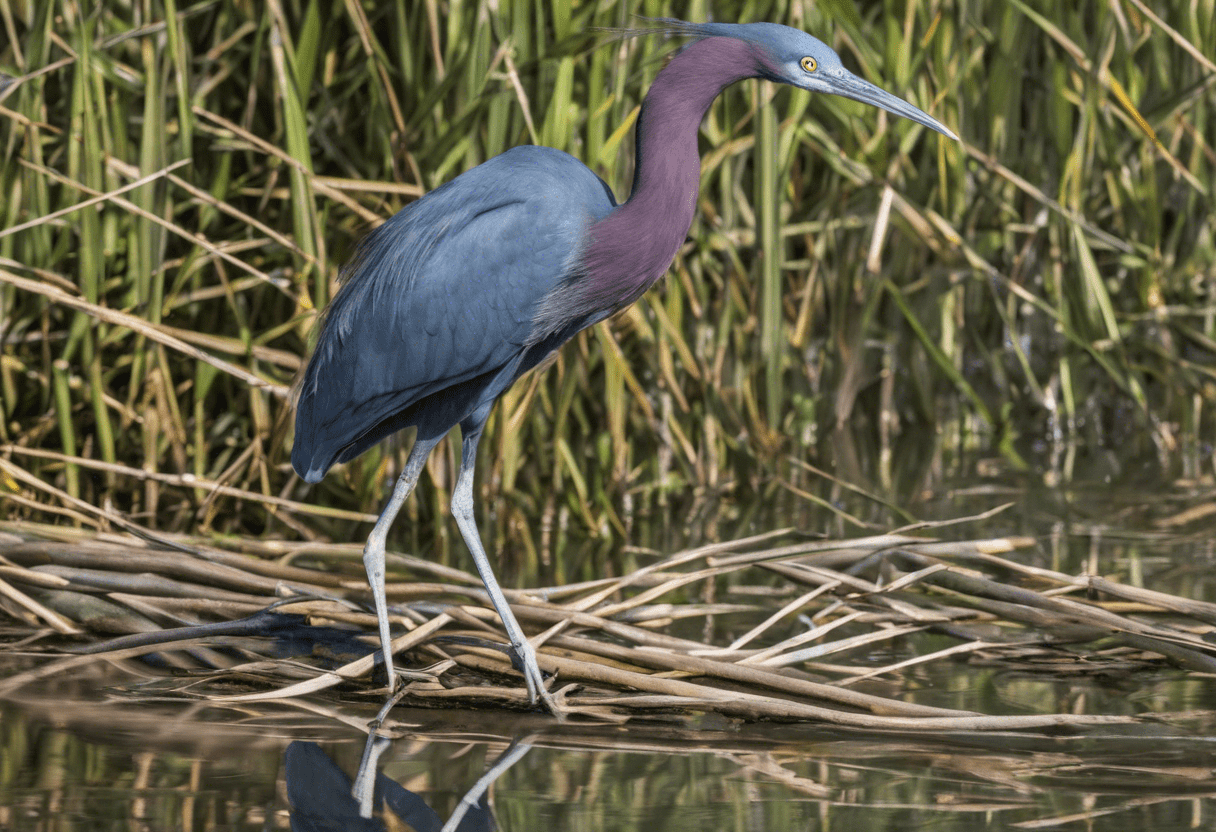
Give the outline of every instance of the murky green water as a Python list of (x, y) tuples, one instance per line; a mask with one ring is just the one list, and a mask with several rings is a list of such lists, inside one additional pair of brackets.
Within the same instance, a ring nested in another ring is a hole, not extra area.
[[(1209, 828), (1216, 815), (1216, 742), (1163, 727), (1122, 735), (1075, 737), (987, 736), (982, 743), (944, 736), (933, 742), (828, 734), (806, 726), (757, 725), (725, 732), (708, 727), (694, 735), (654, 724), (619, 730), (600, 728), (522, 731), (535, 745), (490, 785), (488, 807), (504, 830), (776, 830), (1081, 828), (1104, 830)], [(0, 788), (0, 826), (6, 829), (287, 829), (291, 809), (287, 791), (303, 789), (314, 805), (293, 794), (314, 829), (353, 829), (348, 791), (334, 787), (332, 773), (297, 767), (289, 781), (283, 755), (291, 740), (316, 740), (336, 768), (353, 776), (363, 749), (363, 736), (286, 709), (240, 725), (238, 712), (214, 728), (158, 709), (156, 718), (127, 721), (119, 707), (110, 729), (77, 721), (65, 705), (58, 725), (48, 724), (49, 709), (36, 714), (4, 707), (3, 784)], [(404, 712), (397, 717), (418, 722), (416, 730), (394, 741), (380, 758), (381, 773), (445, 819), (507, 744), (501, 737), (515, 717)]]

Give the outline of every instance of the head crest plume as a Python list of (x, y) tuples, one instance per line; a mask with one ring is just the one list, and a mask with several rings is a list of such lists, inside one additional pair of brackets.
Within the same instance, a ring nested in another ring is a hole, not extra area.
[(602, 27), (598, 29), (611, 35), (611, 40), (620, 40), (651, 35), (662, 35), (668, 37), (688, 37), (700, 39), (723, 33), (715, 30), (720, 28), (723, 24), (707, 23), (695, 23), (669, 18), (649, 18), (639, 16), (639, 19), (656, 25), (648, 27)]

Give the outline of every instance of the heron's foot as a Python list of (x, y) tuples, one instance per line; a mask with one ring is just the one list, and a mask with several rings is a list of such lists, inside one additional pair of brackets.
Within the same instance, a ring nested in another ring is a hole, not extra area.
[(537, 662), (535, 650), (531, 644), (525, 640), (520, 644), (513, 644), (512, 664), (519, 670), (524, 677), (531, 703), (536, 704), (538, 700), (554, 716), (560, 720), (564, 720), (564, 712), (545, 686), (544, 677)]

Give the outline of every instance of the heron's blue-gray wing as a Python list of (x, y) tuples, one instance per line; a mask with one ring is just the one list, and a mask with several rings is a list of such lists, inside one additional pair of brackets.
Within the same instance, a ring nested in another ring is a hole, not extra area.
[(399, 212), (365, 239), (343, 285), (326, 314), (319, 339), (300, 388), (292, 464), (307, 481), (317, 482), (334, 462), (350, 459), (387, 435), (411, 424), (438, 436), (468, 416), (472, 409), (496, 397), (517, 376), (513, 371), (529, 345), (537, 304), (562, 283), (576, 261), (585, 227), (606, 215), (614, 205), (609, 190), (591, 171), (568, 154), (547, 148), (523, 147), (502, 154), (460, 176)]

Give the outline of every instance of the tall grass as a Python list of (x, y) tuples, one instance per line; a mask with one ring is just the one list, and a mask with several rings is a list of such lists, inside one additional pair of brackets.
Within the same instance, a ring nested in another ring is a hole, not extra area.
[[(675, 45), (658, 36), (613, 40), (596, 27), (640, 26), (638, 16), (785, 22), (826, 38), (858, 73), (929, 110), (965, 137), (961, 145), (864, 106), (747, 81), (716, 102), (704, 124), (700, 213), (667, 281), (627, 312), (576, 338), (547, 369), (520, 382), (496, 408), (482, 451), (484, 526), (510, 558), (550, 564), (556, 578), (575, 578), (625, 542), (654, 539), (652, 526), (692, 524), (709, 536), (724, 504), (737, 512), (760, 498), (788, 512), (838, 494), (820, 468), (900, 502), (980, 463), (1060, 481), (1091, 475), (1131, 476), (1145, 460), (1171, 476), (1210, 476), (1216, 373), (1216, 232), (1210, 207), (1216, 172), (1216, 0), (1184, 4), (1005, 2), (619, 2), (240, 2), (0, 3), (0, 67), (8, 76), (0, 93), (0, 408), (0, 485), (6, 517), (58, 515), (104, 527), (125, 521), (174, 531), (359, 538), (401, 464), (402, 448), (377, 449), (310, 488), (290, 472), (291, 386), (341, 266), (362, 234), (414, 198), (506, 148), (535, 140), (576, 154), (626, 197), (632, 173), (632, 124), (647, 86)], [(455, 459), (451, 448), (436, 456), (395, 542), (406, 549), (446, 550), (452, 535), (442, 518)]]

